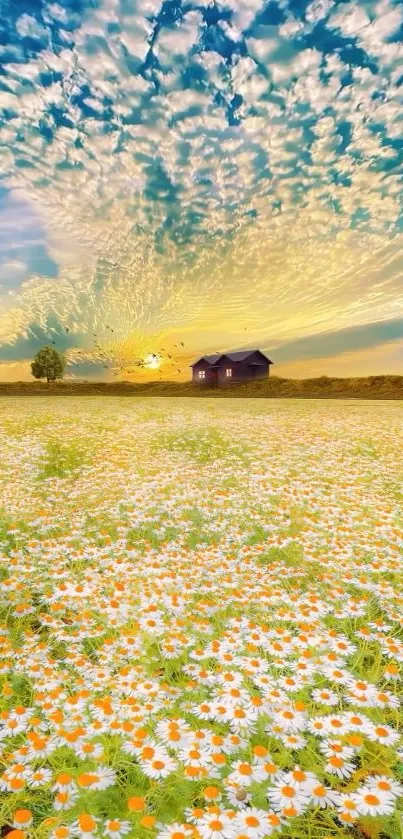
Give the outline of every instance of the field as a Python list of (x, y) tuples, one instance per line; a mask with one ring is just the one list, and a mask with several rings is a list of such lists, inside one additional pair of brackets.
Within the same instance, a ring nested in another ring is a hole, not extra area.
[(290, 839), (403, 839), (403, 746), (402, 727), (403, 621), (402, 560), (403, 530), (403, 403), (396, 402), (327, 401), (94, 397), (33, 399), (9, 397), (0, 401), (0, 648), (0, 835), (15, 839), (102, 839), (260, 839), (277, 834)]

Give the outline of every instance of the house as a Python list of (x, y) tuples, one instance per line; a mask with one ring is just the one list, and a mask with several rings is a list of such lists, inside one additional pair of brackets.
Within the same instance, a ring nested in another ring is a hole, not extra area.
[(203, 356), (191, 365), (193, 373), (192, 378), (193, 383), (203, 384), (211, 387), (213, 386), (240, 383), (263, 378), (269, 375), (270, 367), (273, 362), (263, 354), (260, 350), (240, 351)]

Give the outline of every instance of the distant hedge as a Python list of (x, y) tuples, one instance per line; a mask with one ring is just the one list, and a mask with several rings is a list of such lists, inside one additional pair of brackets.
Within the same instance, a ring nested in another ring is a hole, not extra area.
[(325, 376), (309, 379), (286, 379), (274, 376), (265, 379), (243, 384), (234, 384), (211, 389), (188, 382), (149, 382), (145, 383), (121, 382), (78, 382), (67, 380), (53, 383), (51, 390), (44, 382), (0, 382), (0, 396), (32, 396), (36, 395), (57, 396), (61, 395), (68, 396), (100, 395), (111, 396), (184, 396), (218, 398), (235, 397), (254, 398), (339, 398), (403, 400), (403, 376), (385, 375), (356, 378), (334, 378)]

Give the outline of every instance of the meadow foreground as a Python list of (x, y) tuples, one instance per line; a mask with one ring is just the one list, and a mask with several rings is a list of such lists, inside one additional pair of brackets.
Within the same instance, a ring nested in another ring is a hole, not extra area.
[(260, 839), (277, 834), (292, 839), (329, 839), (333, 837), (403, 839), (403, 743), (402, 730), (403, 616), (402, 567), (403, 405), (399, 403), (300, 401), (84, 398), (10, 399), (1, 401), (0, 642), (0, 832), (11, 839), (122, 839)]

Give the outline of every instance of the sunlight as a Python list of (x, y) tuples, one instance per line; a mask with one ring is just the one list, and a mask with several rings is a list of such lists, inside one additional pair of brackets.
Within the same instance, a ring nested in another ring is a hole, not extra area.
[(155, 354), (149, 353), (144, 360), (145, 367), (149, 369), (159, 369), (161, 362), (161, 358)]

